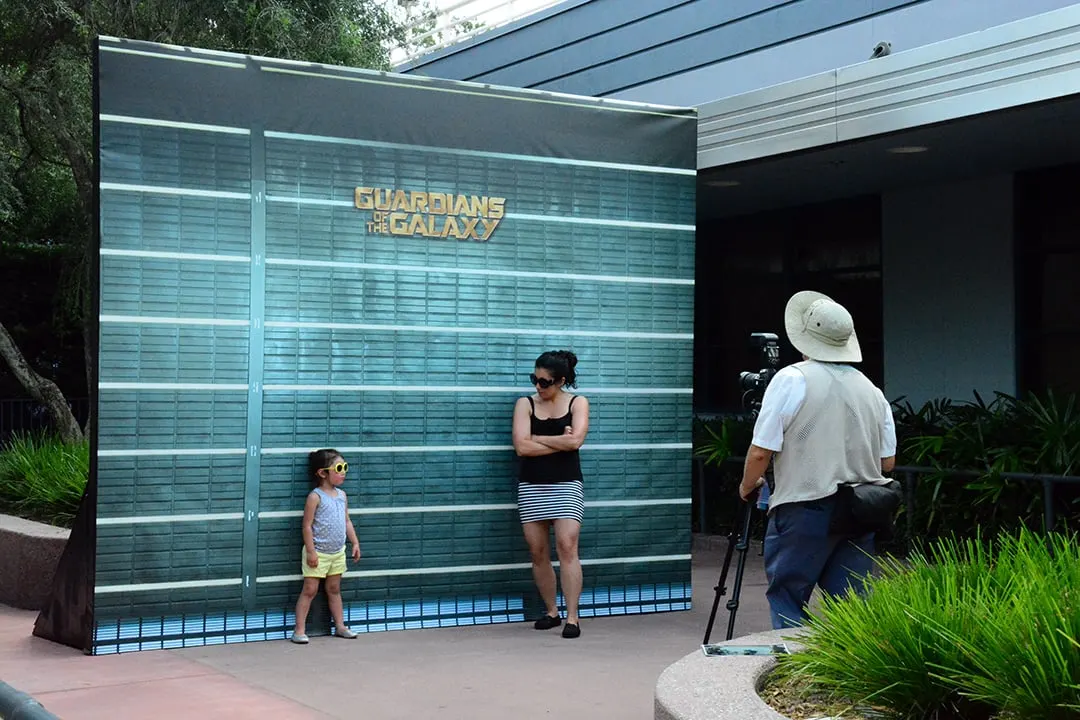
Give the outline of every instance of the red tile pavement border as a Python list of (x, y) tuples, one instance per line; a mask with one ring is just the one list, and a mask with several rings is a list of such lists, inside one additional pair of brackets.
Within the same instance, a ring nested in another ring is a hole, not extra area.
[(234, 678), (219, 674), (210, 674), (195, 678), (191, 677), (146, 681), (123, 685), (97, 686), (84, 689), (36, 694), (36, 698), (48, 710), (64, 720), (99, 720), (125, 718), (163, 720), (201, 718), (228, 718), (232, 720), (280, 718), (291, 720), (321, 719), (328, 716), (285, 698), (254, 687)]
[(193, 717), (266, 718), (321, 718), (325, 716), (299, 703), (245, 682), (221, 671), (171, 652), (155, 651), (95, 657), (89, 657), (76, 650), (31, 636), (35, 613), (0, 606), (0, 679), (19, 690), (35, 697), (46, 709), (65, 720), (90, 720), (94, 718), (189, 718)]

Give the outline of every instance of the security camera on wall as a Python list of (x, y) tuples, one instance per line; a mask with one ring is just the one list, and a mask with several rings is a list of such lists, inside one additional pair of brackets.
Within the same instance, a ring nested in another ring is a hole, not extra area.
[(891, 54), (891, 43), (887, 42), (879, 42), (873, 49), (870, 59), (875, 59)]

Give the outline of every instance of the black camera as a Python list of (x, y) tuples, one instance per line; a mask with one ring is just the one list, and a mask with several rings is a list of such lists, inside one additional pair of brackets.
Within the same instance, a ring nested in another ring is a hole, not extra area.
[(780, 360), (780, 348), (778, 336), (772, 333), (759, 333), (751, 333), (751, 345), (759, 351), (762, 368), (756, 372), (744, 371), (740, 373), (739, 380), (740, 388), (744, 391), (743, 398), (743, 407), (756, 416), (760, 409), (762, 397), (769, 383), (778, 371)]

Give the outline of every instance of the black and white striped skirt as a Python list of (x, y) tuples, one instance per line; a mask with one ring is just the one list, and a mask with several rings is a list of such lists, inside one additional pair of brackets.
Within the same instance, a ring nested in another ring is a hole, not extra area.
[(584, 509), (583, 483), (579, 480), (565, 482), (546, 484), (518, 483), (518, 504), (521, 523), (559, 519), (572, 519), (582, 522)]

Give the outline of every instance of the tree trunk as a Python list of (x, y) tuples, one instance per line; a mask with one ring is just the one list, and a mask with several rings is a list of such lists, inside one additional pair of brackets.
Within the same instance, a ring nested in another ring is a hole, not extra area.
[(54, 382), (40, 375), (31, 368), (4, 325), (0, 322), (0, 354), (7, 363), (15, 377), (31, 396), (46, 406), (54, 421), (57, 430), (62, 440), (68, 443), (78, 443), (83, 441), (84, 435), (62, 392)]

